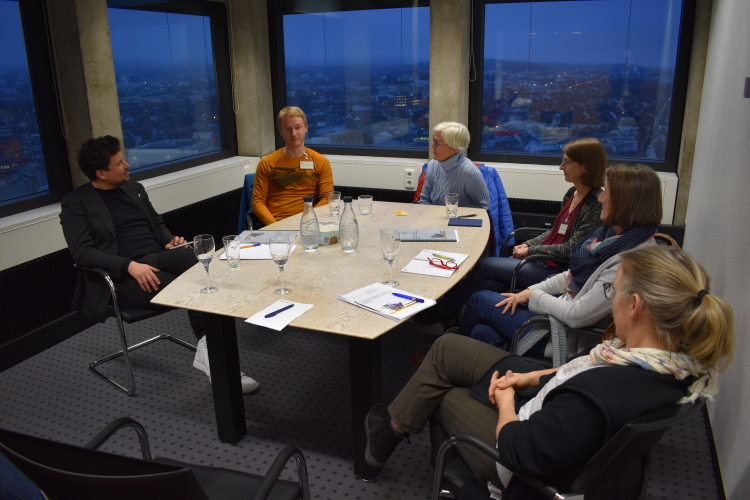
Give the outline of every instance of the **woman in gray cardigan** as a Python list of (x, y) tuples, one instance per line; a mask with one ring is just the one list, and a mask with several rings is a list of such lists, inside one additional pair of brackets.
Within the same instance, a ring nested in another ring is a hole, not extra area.
[[(531, 286), (519, 293), (498, 293), (487, 291), (478, 292), (472, 295), (459, 324), (458, 333), (495, 345), (503, 344), (511, 340), (517, 328), (528, 319), (537, 315), (550, 315), (567, 326), (575, 328), (594, 324), (611, 312), (611, 302), (605, 297), (602, 283), (612, 282), (619, 266), (621, 253), (627, 250), (655, 245), (653, 238), (662, 217), (660, 180), (652, 168), (641, 165), (630, 166), (621, 164), (607, 169), (605, 192), (598, 198), (602, 204), (601, 219), (605, 224), (583, 238), (571, 251), (570, 269)], [(543, 354), (546, 342), (539, 342), (532, 352)]]
[[(569, 259), (571, 249), (585, 236), (601, 225), (600, 215), (602, 207), (597, 198), (601, 195), (607, 163), (606, 151), (598, 139), (584, 138), (568, 142), (563, 151), (563, 159), (559, 168), (563, 171), (565, 180), (573, 184), (563, 198), (561, 209), (551, 229), (525, 243), (514, 247), (512, 257), (488, 257), (480, 260), (465, 279), (455, 288), (442, 297), (435, 306), (414, 317), (417, 321), (429, 323), (443, 322), (453, 317), (475, 291), (486, 290), (501, 292), (508, 291), (513, 273), (520, 260), (530, 255), (544, 254)], [(558, 272), (557, 264), (550, 262), (528, 262), (519, 271), (516, 282), (519, 287), (524, 287), (537, 283)]]

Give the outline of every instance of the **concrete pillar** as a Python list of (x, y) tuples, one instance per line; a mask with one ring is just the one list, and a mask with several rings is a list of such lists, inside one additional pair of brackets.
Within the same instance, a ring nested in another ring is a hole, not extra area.
[(244, 156), (263, 156), (275, 150), (275, 140), (274, 133), (275, 121), (273, 111), (267, 7), (265, 0), (234, 0), (227, 3), (230, 20), (232, 61), (234, 78), (234, 105), (238, 143), (238, 154)]
[(678, 168), (678, 175), (679, 181), (674, 212), (673, 223), (681, 225), (685, 223), (692, 175), (702, 96), (710, 29), (712, 0), (697, 0), (696, 7), (693, 42), (688, 80), (688, 86)]
[[(471, 6), (470, 0), (431, 0), (430, 9), (430, 137), (434, 126), (442, 122), (449, 121), (460, 122), (468, 127), (469, 103), (469, 81)], [(430, 157), (432, 152), (430, 147)]]
[(74, 187), (89, 181), (78, 167), (76, 155), (81, 143), (93, 137), (112, 135), (122, 140), (122, 131), (110, 37), (106, 0), (57, 0), (49, 3), (51, 26), (59, 82), (68, 153)]

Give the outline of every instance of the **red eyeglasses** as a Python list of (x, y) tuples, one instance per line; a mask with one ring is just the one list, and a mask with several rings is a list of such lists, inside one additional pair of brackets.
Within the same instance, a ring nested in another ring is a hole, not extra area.
[(453, 270), (457, 270), (459, 267), (457, 263), (453, 261), (445, 261), (439, 258), (434, 258), (428, 257), (429, 264), (442, 269)]

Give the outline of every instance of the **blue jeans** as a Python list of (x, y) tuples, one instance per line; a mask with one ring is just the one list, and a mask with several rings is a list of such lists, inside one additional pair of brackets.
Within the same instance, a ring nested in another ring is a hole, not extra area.
[(19, 470), (4, 455), (0, 454), (0, 498), (6, 499), (29, 500), (41, 500), (44, 498), (39, 487), (33, 483)]
[[(509, 257), (487, 257), (479, 260), (469, 274), (456, 286), (439, 299), (436, 305), (417, 315), (416, 319), (427, 322), (431, 321), (440, 322), (452, 317), (461, 307), (465, 305), (473, 293), (482, 290), (490, 290), (496, 292), (509, 292), (512, 275), (516, 267), (522, 261)], [(552, 274), (556, 274), (556, 269), (539, 262), (530, 262), (523, 266), (517, 276), (516, 287), (521, 291), (529, 286), (543, 281)]]
[[(480, 291), (472, 294), (461, 318), (457, 333), (496, 346), (511, 342), (518, 327), (527, 320), (539, 315), (530, 311), (525, 303), (516, 308), (515, 314), (511, 315), (510, 309), (506, 314), (502, 314), (504, 307), (497, 308), (494, 306), (505, 298), (498, 293), (490, 291)], [(547, 336), (536, 344), (529, 352), (536, 355), (542, 356), (544, 352)]]

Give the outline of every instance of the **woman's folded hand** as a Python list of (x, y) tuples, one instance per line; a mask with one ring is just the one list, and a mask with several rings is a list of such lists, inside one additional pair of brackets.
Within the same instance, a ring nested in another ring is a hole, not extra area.
[[(497, 406), (496, 395), (496, 391), (503, 391), (513, 393), (516, 391), (524, 390), (532, 387), (538, 383), (538, 378), (536, 379), (529, 374), (519, 373), (514, 373), (509, 369), (504, 376), (500, 377), (498, 371), (494, 371), (488, 391), (488, 396), (491, 402)], [(509, 391), (505, 390), (512, 389)]]

